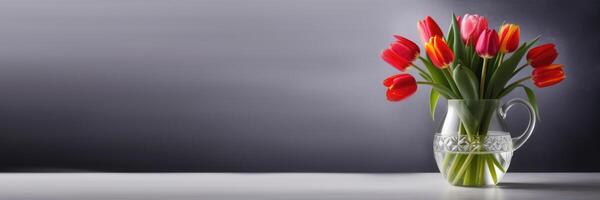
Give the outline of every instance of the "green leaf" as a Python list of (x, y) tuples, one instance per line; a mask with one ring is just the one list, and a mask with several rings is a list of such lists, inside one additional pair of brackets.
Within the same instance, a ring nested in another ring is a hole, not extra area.
[(511, 92), (517, 87), (519, 86), (519, 83), (514, 83), (510, 85), (503, 90), (500, 94), (499, 96), (498, 94), (498, 99), (503, 97), (510, 93)]
[(475, 62), (479, 62), (480, 63), (482, 58), (476, 53), (474, 45), (467, 45), (465, 46), (466, 52), (464, 53), (468, 56), (468, 60), (465, 61), (470, 65), (469, 67), (475, 72), (481, 70), (481, 65), (477, 64), (475, 64)]
[(454, 35), (452, 44), (454, 56), (454, 66), (458, 65), (463, 59), (464, 61), (464, 45), (460, 36), (460, 30), (455, 14), (453, 14), (452, 17), (452, 29), (453, 35)]
[(464, 70), (469, 78), (469, 81), (470, 79), (472, 85), (474, 85), (476, 89), (479, 88), (479, 81), (480, 81), (476, 74), (471, 70), (470, 69), (465, 67)]
[[(496, 57), (493, 58), (495, 59), (490, 59), (491, 62), (489, 63), (488, 64), (487, 68), (488, 72), (495, 72), (498, 65), (501, 61), (499, 60), (503, 59), (503, 53), (499, 52)], [(488, 73), (487, 78), (486, 80), (490, 80), (493, 73)]]
[(442, 70), (442, 72), (445, 78), (447, 79), (450, 86), (450, 88), (453, 93), (456, 96), (460, 98), (462, 98), (462, 97), (454, 79), (452, 76), (450, 69), (451, 68), (444, 68), (449, 70)]
[(435, 84), (437, 85), (431, 85), (431, 87), (437, 90), (437, 92), (446, 97), (448, 98), (446, 99), (458, 99), (454, 94), (451, 90), (443, 86), (439, 85)]
[(527, 67), (528, 64), (524, 65), (519, 68), (518, 68), (513, 72), (513, 76), (515, 76), (522, 70)]
[(471, 59), (470, 66), (471, 71), (472, 71), (476, 74), (481, 74), (482, 67), (482, 63), (483, 59), (476, 54), (474, 52), (473, 55)]
[(447, 99), (458, 99), (452, 91), (448, 88), (447, 87), (440, 84), (433, 83), (427, 82), (422, 82), (419, 84), (425, 84), (430, 86), (438, 92), (439, 94), (443, 96)]
[(449, 47), (453, 47), (454, 37), (454, 30), (452, 24), (451, 24), (448, 30), (447, 36), (446, 40)]
[(419, 58), (427, 68), (427, 69), (430, 73), (433, 80), (433, 83), (440, 84), (438, 85), (443, 86), (446, 88), (450, 88), (450, 95), (445, 94), (441, 92), (440, 93), (449, 99), (452, 98), (456, 99), (461, 97), (455, 86), (450, 74), (446, 71), (438, 68), (434, 66), (432, 62), (428, 58), (426, 59), (422, 57), (419, 57)]
[(503, 90), (509, 80), (513, 77), (513, 73), (517, 67), (522, 58), (530, 47), (540, 38), (536, 37), (534, 40), (529, 43), (525, 43), (518, 48), (511, 56), (511, 57), (502, 62), (500, 66), (495, 70), (489, 82), (492, 87), (486, 91), (486, 97), (496, 98)]
[(488, 97), (492, 96), (496, 96), (500, 94), (504, 88), (506, 84), (512, 77), (515, 69), (523, 56), (527, 50), (527, 45), (525, 42), (518, 50), (514, 52), (512, 56), (502, 63), (494, 72), (489, 82), (491, 87), (486, 92), (486, 96)]
[(429, 75), (419, 72), (418, 74), (424, 79), (427, 81), (432, 82), (433, 81)]
[(430, 106), (430, 111), (432, 119), (435, 120), (435, 112), (439, 98), (439, 93), (433, 88), (432, 87), (430, 94), (430, 98), (429, 102)]
[(489, 82), (491, 87), (487, 92), (486, 97), (491, 95), (496, 96), (501, 92), (500, 89), (504, 89), (506, 83), (512, 76), (512, 72), (515, 70), (516, 66), (519, 62), (526, 51), (526, 42), (516, 51), (514, 52), (512, 56), (500, 65), (494, 72)]
[(478, 89), (479, 87), (478, 80), (474, 73), (469, 69), (465, 67), (459, 65), (454, 69), (453, 74), (456, 84), (462, 96), (467, 99), (477, 99), (478, 97)]
[(528, 42), (529, 45), (526, 47), (529, 48), (535, 44), (539, 39), (541, 36), (542, 35), (539, 35), (535, 37), (532, 41)]
[(447, 87), (449, 87), (447, 79), (444, 76), (441, 70), (436, 67), (428, 60), (421, 57), (420, 58), (420, 59), (430, 73), (431, 75), (432, 82), (435, 83), (443, 85)]
[(536, 97), (532, 89), (524, 85), (518, 85), (523, 88), (528, 98), (529, 103), (533, 106), (535, 113), (539, 121), (540, 118), (539, 109), (537, 102)]

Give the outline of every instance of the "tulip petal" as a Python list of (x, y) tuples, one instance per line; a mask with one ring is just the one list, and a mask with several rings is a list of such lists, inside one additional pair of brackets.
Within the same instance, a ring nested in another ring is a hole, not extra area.
[(479, 56), (483, 58), (489, 58), (487, 59), (494, 57), (497, 53), (499, 48), (498, 43), (499, 43), (498, 34), (492, 29), (488, 29), (484, 31), (483, 31), (477, 42), (476, 47), (476, 51)]
[(468, 45), (475, 45), (477, 42), (482, 32), (488, 28), (488, 24), (486, 18), (482, 16), (476, 15), (465, 14), (463, 18), (461, 19), (460, 28), (461, 37), (462, 37), (464, 43)]
[(406, 69), (410, 64), (408, 61), (395, 53), (390, 49), (387, 49), (382, 52), (381, 57), (382, 59), (397, 69), (401, 71), (405, 71)]
[(499, 34), (500, 42), (500, 52), (507, 53), (515, 51), (518, 47), (520, 30), (519, 26), (514, 24), (506, 24), (501, 27), (501, 29)]
[(565, 79), (565, 74), (562, 68), (562, 65), (557, 64), (553, 64), (551, 65), (545, 66), (543, 67), (535, 68), (532, 73), (532, 79), (534, 83), (536, 86), (541, 88), (543, 87), (547, 87), (558, 83)]
[(527, 60), (530, 64), (531, 66), (535, 68), (547, 66), (552, 64), (557, 57), (558, 55), (554, 44), (544, 44), (533, 48), (528, 52), (527, 56)]
[(416, 80), (409, 74), (399, 74), (388, 77), (384, 82), (384, 85), (389, 85), (388, 89), (386, 92), (386, 96), (389, 101), (400, 101), (410, 96), (416, 92), (417, 88)]
[(425, 19), (418, 22), (417, 27), (420, 34), (421, 39), (423, 43), (427, 43), (430, 38), (436, 36), (438, 36), (443, 37), (443, 33), (440, 28), (438, 24), (436, 23), (434, 19), (429, 16), (428, 15)]
[(431, 38), (430, 39), (428, 43), (427, 42), (425, 47), (427, 53), (433, 64), (437, 67), (441, 69), (446, 67), (453, 61), (454, 57), (454, 55), (452, 51), (441, 37), (435, 36)]
[(383, 85), (386, 87), (391, 87), (393, 83), (393, 80), (403, 75), (401, 74), (395, 74), (397, 75), (393, 75), (385, 79), (384, 78)]

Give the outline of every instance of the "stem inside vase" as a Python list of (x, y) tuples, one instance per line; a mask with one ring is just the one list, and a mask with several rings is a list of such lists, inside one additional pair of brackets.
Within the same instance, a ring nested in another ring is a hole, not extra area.
[(505, 152), (494, 149), (497, 145), (508, 145), (510, 141), (510, 134), (489, 129), (493, 121), (497, 116), (498, 100), (461, 100), (452, 103), (453, 114), (457, 115), (459, 123), (456, 135), (444, 141), (447, 146), (449, 143), (452, 148), (445, 151), (436, 151), (436, 158), (441, 172), (452, 185), (463, 186), (476, 186), (493, 185), (497, 184), (505, 172), (513, 152), (508, 148), (504, 148)]

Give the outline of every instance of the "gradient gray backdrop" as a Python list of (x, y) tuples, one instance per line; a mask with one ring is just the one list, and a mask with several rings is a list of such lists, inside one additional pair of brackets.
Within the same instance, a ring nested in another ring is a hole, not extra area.
[[(269, 1), (65, 0), (2, 0), (0, 6), (0, 169), (4, 171), (63, 171), (285, 171), (374, 172), (437, 171), (432, 154), (432, 134), (438, 125), (428, 116), (427, 87), (421, 87), (416, 95), (399, 104), (385, 101), (382, 80), (397, 71), (379, 59), (378, 53), (394, 40), (391, 35), (400, 34), (419, 42), (415, 23), (427, 15), (434, 16), (445, 31), (451, 14), (478, 13), (488, 17), (493, 28), (504, 21), (521, 24), (521, 38), (528, 40), (543, 33), (542, 43), (551, 42), (557, 45), (560, 56), (557, 62), (565, 65), (567, 80), (554, 87), (537, 90), (542, 120), (528, 143), (516, 153), (511, 166), (512, 171), (600, 171), (600, 136), (598, 132), (600, 104), (600, 36), (600, 4), (590, 1), (325, 1), (273, 0)], [(510, 124), (520, 132), (526, 124), (526, 112), (521, 108), (510, 112)], [(439, 118), (445, 113), (443, 106), (438, 113)], [(524, 96), (521, 90), (515, 96)]]

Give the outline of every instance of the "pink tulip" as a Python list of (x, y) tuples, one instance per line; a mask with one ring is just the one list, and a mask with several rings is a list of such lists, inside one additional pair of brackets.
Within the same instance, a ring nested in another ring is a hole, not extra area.
[(494, 57), (497, 53), (499, 49), (499, 40), (498, 35), (495, 30), (491, 29), (488, 29), (483, 31), (479, 37), (477, 42), (476, 45), (476, 52), (480, 57), (488, 59)]
[(478, 40), (481, 33), (482, 32), (487, 29), (488, 25), (486, 18), (482, 16), (476, 15), (465, 14), (463, 18), (461, 20), (460, 28), (461, 36), (463, 40), (464, 43), (468, 45), (475, 45)]

